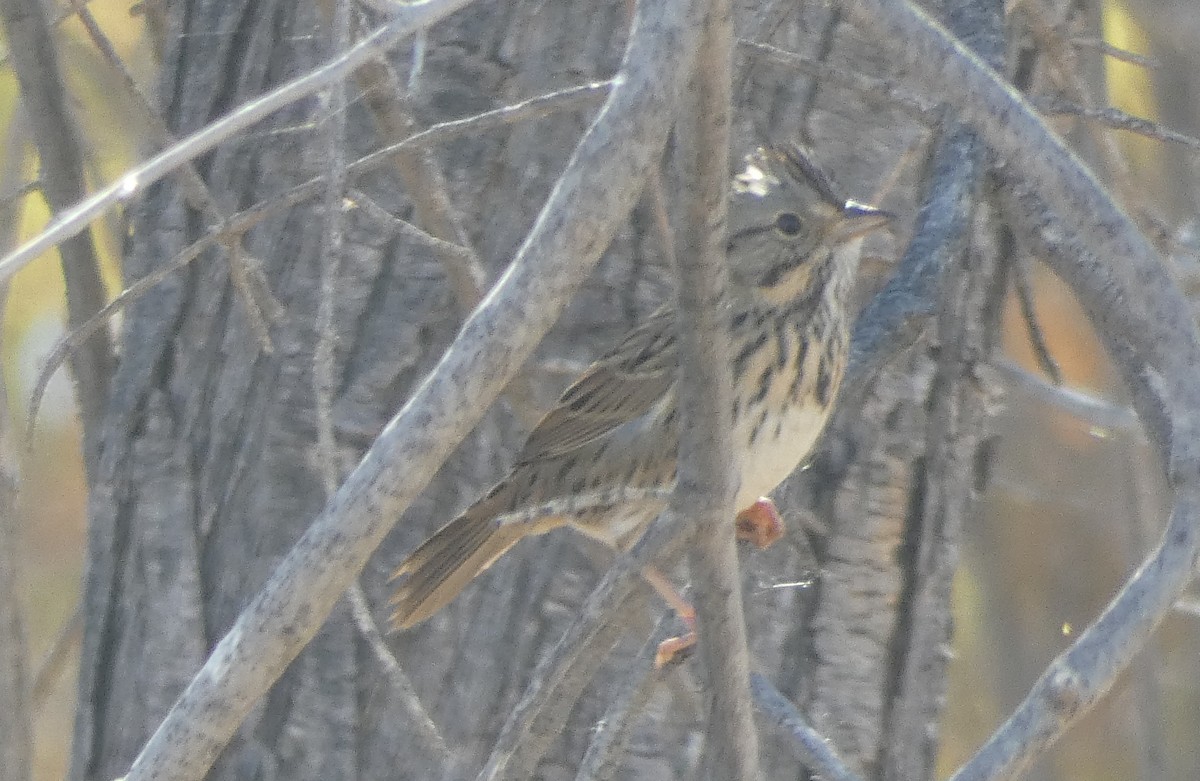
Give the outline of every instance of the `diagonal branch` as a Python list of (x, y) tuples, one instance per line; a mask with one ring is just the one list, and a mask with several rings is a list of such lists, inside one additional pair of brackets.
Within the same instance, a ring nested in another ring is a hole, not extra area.
[(508, 271), (464, 325), (454, 344), (384, 431), (312, 525), (224, 637), (137, 758), (128, 776), (129, 781), (199, 778), (205, 773), (255, 702), (311, 638), (376, 546), (527, 358), (591, 268), (638, 197), (645, 173), (662, 150), (679, 89), (694, 56), (696, 4), (693, 0), (640, 3), (619, 80), (604, 107), (582, 139)]
[(0, 259), (0, 281), (8, 280), (18, 271), (43, 253), (83, 231), (92, 221), (194, 159), (273, 113), (342, 79), (364, 63), (380, 55), (405, 37), (436, 22), (470, 3), (473, 0), (419, 0), (399, 7), (388, 23), (373, 32), (349, 50), (320, 67), (256, 99), (245, 103), (223, 118), (210, 124), (131, 170), (115, 182), (60, 213), (41, 233)]

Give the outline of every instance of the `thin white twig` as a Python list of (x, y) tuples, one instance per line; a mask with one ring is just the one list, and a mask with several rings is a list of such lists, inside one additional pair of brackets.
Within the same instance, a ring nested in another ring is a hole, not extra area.
[(211, 124), (136, 167), (116, 181), (69, 209), (63, 210), (42, 232), (0, 260), (0, 281), (6, 281), (27, 264), (62, 241), (79, 233), (96, 218), (142, 191), (181, 166), (271, 114), (338, 81), (365, 62), (380, 55), (404, 37), (437, 21), (469, 4), (473, 0), (418, 0), (406, 5), (388, 22), (339, 57), (255, 100), (243, 104), (225, 117)]

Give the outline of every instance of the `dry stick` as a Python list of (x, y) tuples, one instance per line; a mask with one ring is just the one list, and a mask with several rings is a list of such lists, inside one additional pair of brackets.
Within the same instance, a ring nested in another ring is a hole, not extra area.
[(380, 541), (527, 358), (594, 265), (637, 198), (646, 172), (662, 151), (681, 80), (689, 70), (696, 47), (691, 21), (698, 14), (693, 1), (640, 3), (617, 87), (582, 139), (508, 271), (464, 325), (450, 349), (379, 436), (360, 463), (223, 638), (134, 762), (127, 781), (198, 779), (206, 772), (253, 705), (312, 637)]
[[(28, 426), (31, 431), (44, 392), (51, 376), (68, 354), (116, 312), (212, 247), (237, 245), (243, 234), (266, 219), (318, 195), (326, 180), (322, 175), (292, 188), (270, 200), (263, 201), (230, 217), (222, 226), (188, 246), (166, 264), (131, 285), (89, 320), (59, 341), (43, 363), (32, 391)], [(609, 80), (582, 85), (528, 99), (519, 103), (458, 120), (441, 123), (360, 159), (346, 169), (349, 181), (385, 164), (390, 155), (403, 148), (431, 145), (520, 121), (553, 113), (596, 104), (609, 93), (613, 82)], [(273, 320), (283, 317), (283, 311), (257, 279), (249, 263), (232, 265), (232, 270), (243, 268), (251, 271), (248, 281), (258, 307), (266, 310), (269, 318)], [(406, 227), (400, 230), (407, 236), (437, 247), (439, 240), (405, 222)], [(396, 228), (395, 218), (389, 215), (389, 220)]]
[(1105, 336), (1133, 393), (1135, 405), (1164, 456), (1177, 499), (1160, 544), (1101, 615), (1050, 668), (1007, 722), (957, 774), (954, 781), (994, 778), (1018, 773), (1104, 693), (1191, 579), (1200, 548), (1200, 341), (1188, 304), (1143, 236), (1069, 150), (1037, 117), (1032, 108), (989, 69), (922, 12), (900, 0), (849, 0), (852, 20), (890, 52), (909, 78), (920, 81), (961, 109), (1002, 162), (1000, 195), (1020, 236), (1040, 244), (1041, 253), (1073, 289), (1099, 332)]
[(140, 192), (176, 169), (274, 112), (316, 92), (381, 54), (404, 37), (432, 24), (470, 3), (473, 0), (417, 0), (404, 6), (391, 20), (341, 55), (315, 70), (239, 107), (222, 119), (212, 123), (133, 169), (115, 182), (58, 214), (42, 232), (0, 260), (0, 281), (5, 281), (44, 252), (84, 230), (91, 221)]
[(1068, 387), (1054, 384), (1005, 358), (996, 358), (990, 364), (990, 368), (998, 373), (999, 377), (1013, 387), (1019, 388), (1041, 403), (1051, 405), (1064, 412), (1077, 418), (1091, 426), (1107, 430), (1117, 431), (1140, 437), (1142, 432), (1137, 415), (1131, 410)]
[[(0, 376), (0, 693), (3, 697), (3, 710), (0, 714), (0, 777), (8, 781), (29, 781), (32, 777), (33, 737), (33, 713), (28, 675), (28, 652), (22, 594), (23, 587), (22, 544), (24, 539), (20, 532), (20, 515), (17, 510), (19, 478), (17, 464), (17, 449), (12, 441), (13, 429), (9, 411), (6, 385)], [(8, 293), (8, 285), (0, 283), (0, 315), (4, 314)]]
[(738, 45), (740, 51), (796, 70), (826, 82), (848, 89), (882, 104), (901, 108), (913, 118), (926, 124), (934, 123), (941, 114), (941, 101), (930, 99), (926, 93), (904, 88), (892, 81), (869, 76), (827, 64), (801, 54), (789, 51), (772, 45), (739, 38)]
[(648, 639), (636, 655), (629, 670), (612, 696), (604, 714), (596, 725), (574, 781), (611, 781), (621, 769), (621, 759), (625, 753), (630, 730), (635, 719), (641, 715), (659, 683), (669, 674), (670, 666), (661, 667), (655, 664), (656, 653), (660, 644), (672, 636), (671, 627), (673, 622), (660, 617)]
[(51, 644), (50, 649), (46, 652), (33, 675), (30, 691), (31, 705), (35, 712), (40, 710), (48, 697), (54, 685), (67, 667), (67, 663), (77, 651), (83, 634), (83, 607), (81, 602), (76, 602), (71, 613), (63, 623)]
[[(82, 0), (70, 0), (74, 12), (103, 58), (124, 88), (125, 96), (138, 115), (138, 119), (149, 132), (150, 137), (159, 148), (166, 148), (177, 143), (177, 139), (139, 88), (125, 64)], [(245, 255), (237, 244), (228, 247), (227, 260), (230, 266), (230, 276), (236, 291), (264, 351), (268, 353), (274, 352), (269, 332), (268, 317), (260, 305)], [(219, 232), (224, 229), (228, 216), (218, 203), (193, 163), (189, 163), (179, 169), (184, 195), (192, 206), (205, 212), (214, 223), (212, 230)]]
[(566, 717), (582, 690), (603, 664), (613, 644), (625, 627), (621, 615), (639, 610), (645, 589), (635, 594), (635, 588), (644, 583), (640, 575), (643, 568), (659, 557), (669, 560), (683, 547), (694, 526), (689, 518), (680, 518), (669, 508), (652, 526), (628, 554), (620, 556), (586, 600), (578, 615), (551, 652), (538, 663), (525, 692), (503, 727), (486, 764), (478, 776), (478, 781), (531, 778), (538, 762), (554, 739), (558, 737)]
[[(324, 203), (325, 218), (315, 330), (316, 334), (313, 362), (313, 380), (315, 400), (317, 449), (326, 497), (332, 496), (340, 476), (332, 416), (333, 397), (337, 387), (334, 350), (337, 338), (335, 317), (340, 275), (345, 247), (344, 202), (347, 186), (346, 146), (348, 142), (346, 117), (347, 89), (344, 80), (337, 80), (326, 89), (328, 113), (323, 122), (326, 152), (328, 159)], [(350, 0), (339, 0), (333, 5), (330, 42), (333, 51), (343, 51), (350, 46)]]
[(1108, 57), (1149, 69), (1161, 69), (1161, 63), (1154, 57), (1137, 53), (1117, 47), (1101, 39), (1082, 37), (1072, 37), (1069, 41), (1071, 45), (1076, 47), (1096, 49)]
[[(483, 264), (472, 246), (459, 214), (450, 199), (445, 174), (435, 158), (425, 149), (414, 147), (394, 155), (390, 161), (411, 200), (417, 221), (433, 235), (464, 248), (466, 252), (436, 253), (448, 277), (453, 296), (463, 317), (467, 317), (485, 295), (487, 277)], [(411, 136), (418, 125), (405, 101), (400, 97), (407, 91), (389, 62), (379, 60), (367, 64), (354, 74), (366, 104), (383, 136), (387, 141)], [(525, 373), (515, 378), (504, 398), (508, 406), (526, 429), (533, 429), (543, 413), (532, 401), (535, 397)], [(408, 89), (415, 89), (420, 68), (415, 67)], [(331, 4), (331, 0), (324, 0), (318, 5), (325, 10)], [(423, 51), (422, 44), (418, 41), (416, 51)]]
[[(1050, 10), (1036, 3), (1027, 3), (1022, 9), (1028, 18), (1030, 31), (1039, 48), (1039, 54), (1044, 55), (1055, 67), (1050, 70), (1051, 75), (1057, 75), (1060, 88), (1072, 99), (1082, 106), (1092, 108), (1096, 103), (1089, 86), (1080, 75), (1077, 53), (1061, 32), (1066, 23), (1065, 18), (1060, 24), (1050, 17)], [(1141, 206), (1141, 200), (1134, 190), (1128, 164), (1115, 137), (1095, 125), (1088, 124), (1085, 129), (1094, 141), (1100, 161), (1108, 175), (1108, 181), (1125, 207), (1134, 210), (1134, 216), (1143, 219), (1149, 211)], [(1069, 15), (1072, 9), (1065, 5), (1062, 12)]]
[[(1056, 385), (1063, 385), (1062, 368), (1052, 354), (1045, 333), (1037, 316), (1031, 279), (1033, 267), (1028, 257), (1024, 255), (1013, 256), (1011, 268), (1014, 287), (1022, 319), (1037, 363)], [(1010, 232), (1004, 237), (1007, 245), (1012, 246), (1012, 236)]]
[[(82, 0), (70, 0), (73, 15), (77, 17), (94, 45), (124, 88), (125, 96), (137, 114), (136, 119), (145, 129), (154, 143), (164, 149), (178, 141), (144, 95), (121, 58)], [(211, 216), (220, 217), (221, 211), (203, 179), (193, 164), (189, 163), (180, 168), (185, 195), (194, 207), (208, 211)]]
[[(83, 153), (74, 134), (74, 124), (68, 110), (69, 101), (57, 59), (57, 49), (50, 34), (44, 8), (38, 0), (11, 0), (0, 5), (0, 15), (20, 85), (22, 103), (26, 109), (41, 168), (42, 190), (54, 214), (61, 215), (85, 194)], [(70, 361), (84, 433), (84, 459), (90, 473), (99, 455), (99, 437), (116, 358), (107, 332), (95, 332)], [(83, 323), (104, 305), (105, 294), (96, 251), (89, 234), (77, 235), (62, 240), (59, 250), (67, 295), (68, 323), (73, 328)], [(9, 276), (0, 276), (0, 282), (6, 282)]]
[(683, 100), (684, 118), (677, 129), (686, 203), (677, 258), (681, 374), (677, 392), (681, 424), (677, 488), (671, 501), (675, 512), (696, 524), (689, 552), (689, 567), (694, 586), (699, 655), (708, 676), (708, 709), (705, 736), (709, 778), (754, 781), (759, 778), (759, 748), (749, 690), (749, 659), (734, 527), (727, 522), (735, 513), (736, 476), (732, 472), (732, 378), (729, 371), (731, 350), (724, 303), (728, 292), (728, 273), (725, 259), (728, 198), (733, 30), (729, 0), (709, 0), (701, 46), (703, 52)]
[(448, 767), (453, 758), (441, 734), (423, 706), (411, 680), (399, 664), (384, 640), (375, 622), (369, 605), (360, 584), (356, 583), (348, 590), (348, 598), (355, 623), (392, 688), (396, 701), (406, 716), (411, 729), (410, 733), (424, 752), (442, 767)]
[[(226, 224), (223, 232), (210, 234), (192, 243), (168, 262), (130, 285), (92, 317), (58, 342), (43, 362), (31, 393), (30, 408), (27, 424), (27, 437), (32, 437), (32, 431), (43, 396), (52, 375), (68, 354), (104, 324), (108, 318), (161, 282), (193, 261), (208, 249), (221, 245), (233, 247), (244, 233), (264, 220), (313, 196), (320, 181), (316, 179), (310, 188), (297, 187), (277, 199), (257, 205), (232, 217)], [(282, 317), (282, 308), (266, 293), (272, 318)]]
[(810, 772), (831, 781), (862, 781), (851, 770), (831, 746), (826, 738), (810, 726), (800, 711), (778, 691), (774, 685), (763, 675), (756, 673), (751, 675), (750, 684), (756, 707), (762, 718), (768, 719), (776, 730), (790, 738), (786, 744)]
[(23, 183), (15, 190), (0, 197), (0, 208), (6, 208), (26, 197), (34, 193), (40, 192), (42, 184), (40, 179), (35, 180)]
[(1068, 101), (1051, 97), (1033, 97), (1030, 102), (1041, 112), (1048, 115), (1067, 115), (1080, 117), (1098, 122), (1110, 128), (1124, 130), (1138, 134), (1148, 138), (1182, 145), (1195, 152), (1200, 152), (1200, 139), (1171, 129), (1151, 120), (1129, 114), (1113, 107), (1092, 108)]
[(443, 254), (459, 254), (465, 256), (472, 254), (469, 249), (429, 234), (414, 224), (394, 215), (365, 193), (356, 189), (350, 189), (349, 196), (355, 207), (361, 208), (373, 219), (383, 224), (385, 228), (406, 239), (425, 245), (431, 250)]

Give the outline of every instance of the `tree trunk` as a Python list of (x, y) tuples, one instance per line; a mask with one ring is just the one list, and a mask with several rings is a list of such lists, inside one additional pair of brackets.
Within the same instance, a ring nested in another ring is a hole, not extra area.
[[(118, 778), (214, 645), (325, 502), (314, 375), (325, 215), (319, 199), (270, 218), (244, 236), (245, 261), (282, 307), (270, 324), (270, 351), (255, 330), (255, 305), (270, 317), (269, 298), (249, 299), (232, 280), (229, 252), (208, 252), (129, 307), (91, 502), (84, 644), (72, 779)], [(948, 634), (948, 578), (961, 519), (973, 506), (987, 392), (972, 371), (995, 341), (998, 270), (990, 243), (977, 239), (948, 276), (935, 339), (907, 348), (874, 377), (859, 406), (844, 411), (813, 466), (779, 492), (790, 536), (771, 550), (743, 555), (751, 643), (758, 669), (800, 703), (851, 764), (872, 777), (929, 777), (936, 739), (919, 742), (916, 759), (901, 750), (906, 735), (935, 736)], [(396, 689), (343, 604), (251, 715), (212, 773), (213, 778), (461, 778), (475, 775), (530, 678), (612, 557), (567, 531), (519, 544), (437, 617), (389, 642), (450, 750), (449, 766), (412, 723)], [(348, 158), (354, 159), (393, 139), (407, 121), (416, 129), (612, 75), (619, 64), (628, 16), (623, 3), (516, 1), (472, 5), (430, 30), (421, 56), (406, 43), (390, 54), (397, 92), (350, 93)], [(453, 338), (465, 305), (430, 245), (396, 230), (361, 203), (344, 209), (345, 246), (335, 288), (333, 421), (343, 475)], [(574, 372), (669, 294), (670, 272), (647, 196), (525, 373), (533, 395), (499, 402), (400, 522), (361, 578), (377, 619), (386, 615), (386, 575), (406, 553), (501, 475), (528, 426), (523, 406), (545, 407)], [(377, 204), (450, 242), (468, 242), (493, 281), (518, 247), (592, 112), (575, 108), (455, 140), (363, 178), (355, 186)], [(182, 136), (329, 57), (329, 27), (308, 5), (265, 0), (255, 3), (171, 4), (166, 13), (159, 85), (164, 117)], [(926, 130), (902, 113), (742, 50), (735, 79), (737, 155), (764, 141), (804, 138), (844, 191), (863, 201)], [(322, 103), (314, 98), (290, 107), (198, 162), (221, 207), (234, 213), (326, 171)], [(695, 672), (685, 663), (651, 693), (624, 760), (626, 777), (691, 777), (702, 721)], [(739, 34), (863, 73), (887, 74), (889, 65), (824, 3), (740, 5)], [(170, 180), (151, 189), (133, 208), (124, 269), (127, 285), (159, 267), (205, 233), (206, 221)], [(571, 778), (602, 715), (662, 606), (649, 600), (645, 621), (634, 617), (537, 770), (539, 778)], [(763, 762), (770, 777), (795, 778), (796, 761), (768, 737)], [(887, 205), (904, 216), (914, 212), (915, 172), (905, 170)], [(867, 252), (894, 255), (910, 226), (901, 223), (895, 239), (876, 239)], [(434, 202), (443, 175), (451, 210)], [(668, 203), (674, 179), (667, 150), (665, 176)], [(779, 587), (809, 579), (813, 588)]]

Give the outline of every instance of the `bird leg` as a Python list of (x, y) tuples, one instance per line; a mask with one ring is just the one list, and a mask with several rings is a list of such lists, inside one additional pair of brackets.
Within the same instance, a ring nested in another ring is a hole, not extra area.
[(771, 499), (762, 497), (747, 508), (739, 512), (736, 517), (737, 538), (752, 542), (760, 549), (768, 548), (784, 535), (784, 525), (781, 515)]
[[(659, 644), (655, 657), (655, 668), (660, 668), (673, 661), (682, 653), (692, 648), (696, 642), (696, 623), (694, 607), (686, 600), (663, 573), (653, 566), (648, 566), (642, 569), (642, 576), (674, 611), (688, 629), (683, 635), (669, 638)], [(766, 549), (784, 535), (784, 526), (781, 516), (771, 499), (763, 497), (736, 515), (737, 538), (751, 541), (760, 549)]]
[(683, 635), (666, 639), (660, 643), (655, 655), (655, 668), (661, 668), (672, 661), (680, 654), (694, 646), (696, 642), (695, 624), (695, 611), (693, 607), (671, 583), (665, 575), (652, 565), (647, 565), (641, 572), (643, 578), (663, 599), (688, 629)]

